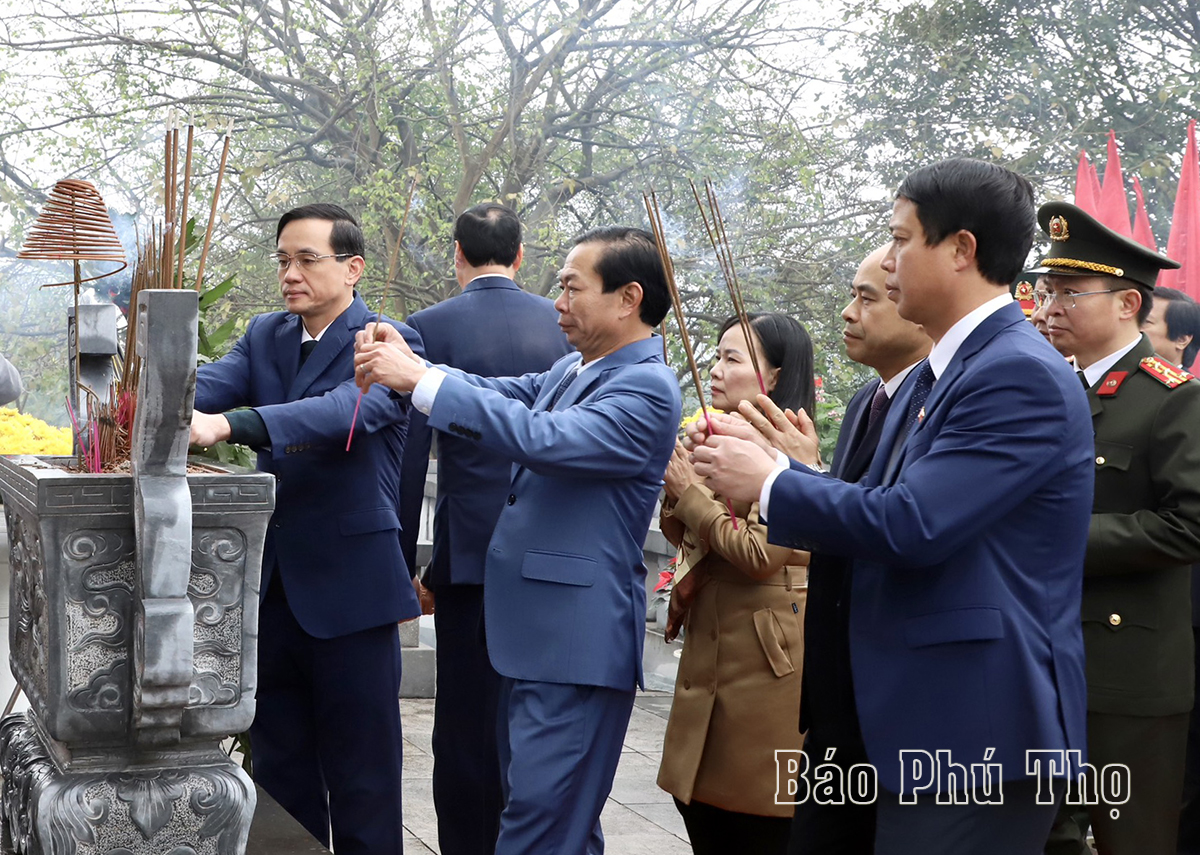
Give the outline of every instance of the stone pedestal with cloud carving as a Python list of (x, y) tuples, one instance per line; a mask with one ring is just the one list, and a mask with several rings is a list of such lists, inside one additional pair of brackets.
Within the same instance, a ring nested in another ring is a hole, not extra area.
[(67, 459), (0, 458), (0, 482), (10, 541), (10, 656), (12, 668), (30, 703), (30, 712), (0, 721), (0, 771), (3, 775), (1, 842), (5, 851), (41, 855), (241, 855), (256, 801), (252, 781), (218, 747), (224, 736), (246, 730), (254, 716), (259, 583), (263, 543), (274, 500), (274, 479), (268, 474), (217, 469), (185, 475), (186, 442), (194, 395), (196, 309), (195, 292), (144, 292), (138, 306), (139, 348), (143, 357), (139, 422), (134, 431), (134, 476), (70, 473), (55, 465)]

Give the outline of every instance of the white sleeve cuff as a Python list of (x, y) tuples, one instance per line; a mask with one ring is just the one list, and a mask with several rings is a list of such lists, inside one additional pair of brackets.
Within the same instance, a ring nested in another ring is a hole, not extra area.
[(443, 381), (447, 376), (445, 372), (434, 366), (429, 366), (428, 370), (415, 387), (412, 394), (412, 404), (417, 410), (426, 415), (430, 414), (437, 394)]
[(770, 493), (774, 483), (780, 473), (791, 468), (788, 456), (777, 450), (776, 457), (776, 467), (767, 477), (761, 489), (759, 501), (759, 519), (764, 523), (768, 521), (768, 512)]

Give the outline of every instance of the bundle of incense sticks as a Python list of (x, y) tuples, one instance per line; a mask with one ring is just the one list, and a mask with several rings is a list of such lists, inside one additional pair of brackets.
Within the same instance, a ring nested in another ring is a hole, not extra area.
[[(390, 258), (388, 275), (385, 281), (379, 309), (376, 314), (374, 339), (379, 340), (380, 335), (379, 326), (385, 309), (389, 289), (396, 274), (399, 257), (407, 221), (417, 182), (416, 175), (411, 180), (401, 222)], [(350, 451), (358, 415), (364, 393), (360, 390), (353, 413), (345, 451)]]
[[(87, 418), (81, 434), (77, 425), (81, 468), (96, 473), (129, 458), (141, 363), (137, 355), (137, 328), (136, 309), (140, 292), (145, 289), (183, 289), (187, 236), (188, 201), (191, 193), (194, 138), (194, 126), (188, 125), (186, 134), (182, 189), (179, 184), (180, 129), (171, 118), (165, 135), (163, 189), (164, 219), (153, 224), (145, 241), (139, 239), (138, 256), (134, 266), (129, 302), (131, 315), (127, 324), (124, 351), (113, 358), (117, 383), (109, 387), (106, 400), (89, 393)], [(205, 238), (195, 282), (196, 291), (201, 291), (204, 267), (218, 214), (217, 207), (230, 148), (232, 125), (231, 121), (226, 129)], [(72, 411), (72, 423), (78, 424)]]
[[(709, 415), (706, 405), (703, 385), (688, 333), (681, 300), (675, 278), (673, 265), (667, 245), (658, 204), (655, 192), (652, 188), (649, 195), (642, 193), (656, 247), (663, 265), (667, 285), (685, 353), (708, 431), (715, 436), (718, 432)], [(737, 518), (730, 500), (726, 498), (726, 504), (734, 530), (738, 528)]]
[(733, 261), (733, 256), (713, 184), (710, 179), (705, 179), (705, 189), (708, 206), (707, 213), (694, 181), (689, 181), (707, 233), (711, 242), (745, 340), (761, 393), (767, 394), (762, 372), (760, 368), (749, 321)]

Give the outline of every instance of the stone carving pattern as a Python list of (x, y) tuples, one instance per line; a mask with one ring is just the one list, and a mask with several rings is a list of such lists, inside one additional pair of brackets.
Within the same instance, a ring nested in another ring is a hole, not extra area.
[(243, 587), (247, 548), (243, 533), (231, 527), (195, 530), (188, 594), (195, 609), (193, 679), (189, 692), (189, 706), (224, 706), (236, 704), (241, 695), (241, 655), (242, 649)]
[[(128, 693), (129, 625), (136, 567), (131, 543), (118, 532), (83, 530), (72, 534), (63, 545), (63, 554), (73, 568), (71, 589), (82, 596), (66, 598), (67, 643), (72, 654), (68, 659), (67, 685), (72, 707), (81, 710), (125, 710)], [(189, 706), (235, 704), (241, 697), (242, 604), (246, 546), (243, 534), (232, 527), (199, 531), (193, 549), (189, 594), (195, 609), (194, 635), (196, 647), (193, 684), (189, 692)]]
[(177, 771), (58, 773), (25, 716), (15, 715), (0, 721), (0, 771), (3, 775), (4, 850), (22, 855), (234, 855), (243, 846), (255, 800), (248, 779), (235, 766), (203, 766)]
[(233, 505), (251, 505), (263, 507), (273, 507), (274, 501), (272, 487), (267, 485), (221, 484), (205, 484), (202, 480), (190, 482), (193, 504), (198, 511), (208, 506)]
[(67, 690), (72, 708), (82, 710), (126, 710), (128, 693), (129, 621), (136, 568), (132, 542), (118, 531), (81, 530), (71, 534), (63, 543), (63, 557), (69, 570), (68, 589), (64, 607), (67, 639)]
[(48, 685), (48, 605), (44, 586), (42, 546), (36, 525), (30, 523), (23, 516), (6, 507), (6, 517), (10, 547), (11, 593), (10, 614), (12, 618), (14, 635), (11, 656), (16, 674), (35, 708), (44, 709)]

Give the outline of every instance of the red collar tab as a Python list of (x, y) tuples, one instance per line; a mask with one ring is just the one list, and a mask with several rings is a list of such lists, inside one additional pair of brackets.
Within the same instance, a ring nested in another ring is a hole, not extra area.
[(1139, 367), (1169, 388), (1174, 389), (1192, 379), (1193, 375), (1169, 363), (1157, 356), (1149, 356), (1140, 361)]
[(1110, 371), (1103, 379), (1096, 390), (1096, 394), (1102, 397), (1115, 396), (1121, 385), (1130, 374), (1126, 371)]

